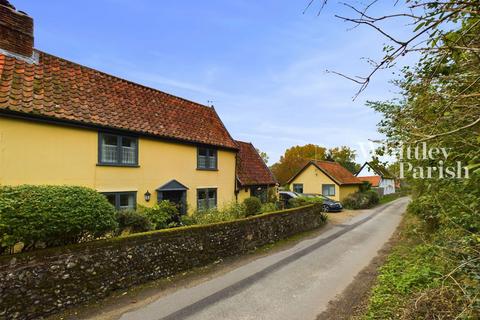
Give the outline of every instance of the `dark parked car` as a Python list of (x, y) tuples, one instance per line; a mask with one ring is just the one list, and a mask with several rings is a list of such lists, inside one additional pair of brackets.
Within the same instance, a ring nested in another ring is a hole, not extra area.
[(341, 203), (325, 196), (316, 194), (301, 194), (300, 196), (304, 197), (315, 198), (319, 198), (323, 199), (323, 205), (322, 207), (325, 212), (338, 212), (343, 210), (343, 207)]
[(282, 204), (283, 208), (285, 208), (289, 207), (289, 200), (300, 197), (300, 196), (298, 193), (289, 191), (279, 191), (279, 195), (280, 201)]

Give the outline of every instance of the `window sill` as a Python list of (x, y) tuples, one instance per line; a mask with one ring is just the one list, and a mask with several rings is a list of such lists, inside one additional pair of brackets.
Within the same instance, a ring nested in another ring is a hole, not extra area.
[(197, 166), (197, 170), (202, 171), (219, 171), (218, 168), (213, 169), (207, 168), (198, 168)]
[(135, 168), (139, 168), (140, 166), (141, 165), (135, 164), (131, 165), (127, 164), (115, 164), (101, 163), (97, 163), (96, 166), (107, 167), (124, 167)]

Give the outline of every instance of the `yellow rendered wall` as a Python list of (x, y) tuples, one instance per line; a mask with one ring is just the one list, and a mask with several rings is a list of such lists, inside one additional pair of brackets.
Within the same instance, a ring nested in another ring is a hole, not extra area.
[(340, 186), (340, 201), (342, 201), (348, 196), (351, 194), (356, 192), (359, 191), (360, 186), (358, 185), (343, 185), (345, 186)]
[[(196, 208), (196, 192), (198, 188), (217, 188), (218, 207), (235, 200), (235, 152), (218, 150), (218, 171), (204, 171), (196, 170), (197, 162), (197, 147), (143, 138), (139, 139), (139, 168), (97, 166), (98, 153), (98, 132), (93, 130), (80, 129), (0, 117), (0, 184), (5, 185), (33, 184), (78, 185), (94, 188), (100, 192), (127, 191), (137, 191), (137, 203), (141, 205), (154, 205), (157, 195), (155, 189), (173, 179), (177, 180), (189, 188), (187, 192), (187, 200), (190, 213)], [(148, 204), (144, 200), (144, 193), (148, 190), (152, 195), (152, 199)]]
[(250, 189), (249, 187), (245, 189), (245, 188), (240, 189), (237, 195), (237, 199), (238, 203), (242, 203), (245, 199), (250, 197)]
[(322, 184), (335, 184), (335, 196), (331, 196), (329, 197), (335, 200), (340, 200), (339, 194), (340, 190), (338, 185), (320, 170), (312, 164), (311, 164), (299, 175), (290, 183), (291, 187), (290, 189), (293, 190), (293, 184), (299, 183), (303, 184), (303, 192), (306, 193), (322, 194)]
[(340, 186), (338, 185), (320, 170), (312, 164), (299, 175), (290, 183), (292, 191), (293, 189), (293, 184), (298, 183), (303, 183), (303, 192), (306, 193), (322, 194), (322, 184), (335, 184), (335, 196), (328, 196), (331, 198), (338, 201), (342, 201), (346, 197), (351, 194), (359, 190), (359, 185), (352, 185)]

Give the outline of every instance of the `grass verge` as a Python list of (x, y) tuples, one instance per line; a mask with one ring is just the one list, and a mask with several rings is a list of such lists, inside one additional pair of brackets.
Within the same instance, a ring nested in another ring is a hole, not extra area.
[(377, 282), (370, 294), (368, 302), (362, 314), (353, 318), (358, 319), (370, 320), (383, 319), (475, 319), (473, 307), (465, 302), (461, 287), (456, 285), (447, 275), (455, 268), (457, 261), (447, 258), (433, 235), (428, 232), (418, 218), (407, 212), (397, 243), (392, 249), (384, 265), (379, 268)]

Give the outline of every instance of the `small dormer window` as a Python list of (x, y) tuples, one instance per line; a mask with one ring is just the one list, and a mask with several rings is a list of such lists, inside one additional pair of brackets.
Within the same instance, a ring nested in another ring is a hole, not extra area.
[(218, 150), (210, 148), (200, 147), (198, 148), (197, 159), (197, 169), (202, 170), (217, 170), (217, 151)]

